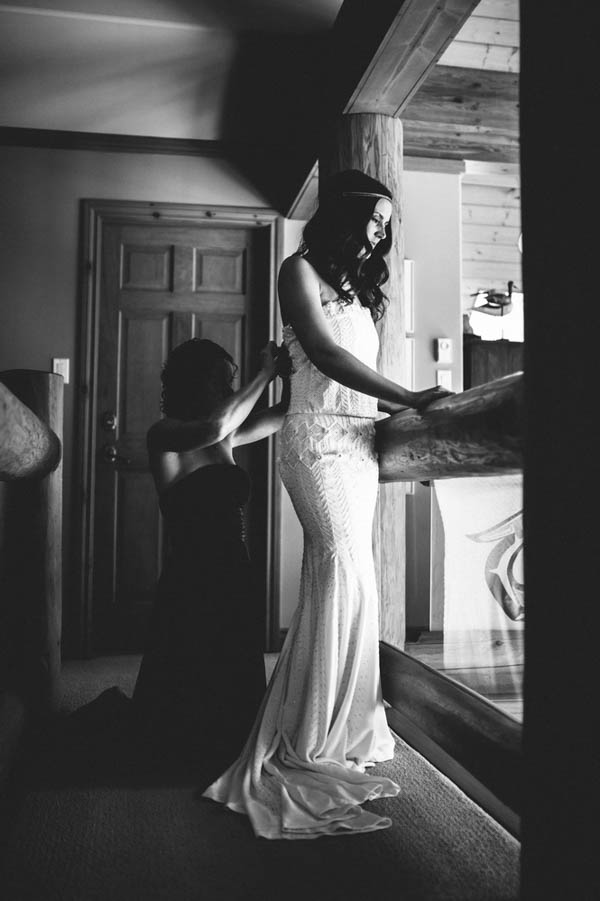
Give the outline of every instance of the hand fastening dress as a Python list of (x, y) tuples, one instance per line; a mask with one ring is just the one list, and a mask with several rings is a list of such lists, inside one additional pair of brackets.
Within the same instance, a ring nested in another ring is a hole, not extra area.
[[(203, 795), (249, 816), (256, 835), (274, 839), (305, 839), (331, 834), (366, 832), (390, 826), (390, 820), (360, 806), (366, 801), (398, 794), (399, 786), (387, 778), (364, 772), (369, 766), (393, 757), (394, 739), (388, 727), (382, 701), (379, 670), (379, 612), (372, 548), (372, 524), (378, 485), (378, 466), (374, 446), (374, 423), (377, 412), (377, 400), (327, 378), (309, 361), (291, 327), (286, 326), (282, 335), (292, 358), (291, 401), (281, 434), (280, 473), (304, 530), (304, 546), (299, 602), (258, 716), (241, 755)], [(335, 341), (374, 369), (379, 339), (369, 311), (356, 299), (350, 304), (337, 299), (322, 305)]]

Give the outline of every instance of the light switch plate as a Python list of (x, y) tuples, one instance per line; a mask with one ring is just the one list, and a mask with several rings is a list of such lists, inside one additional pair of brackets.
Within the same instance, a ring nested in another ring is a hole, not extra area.
[(436, 374), (437, 384), (446, 389), (452, 391), (452, 371), (448, 369), (437, 369)]
[(52, 358), (52, 372), (62, 376), (65, 384), (69, 384), (69, 358)]

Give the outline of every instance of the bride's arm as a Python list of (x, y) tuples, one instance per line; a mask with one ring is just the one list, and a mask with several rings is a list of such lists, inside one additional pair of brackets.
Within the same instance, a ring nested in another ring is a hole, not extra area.
[(417, 394), (381, 375), (334, 342), (322, 308), (318, 279), (312, 266), (301, 257), (293, 256), (285, 260), (281, 267), (278, 282), (278, 289), (283, 319), (291, 324), (300, 343), (312, 363), (327, 376), (350, 388), (391, 403), (414, 407), (418, 399)]
[(315, 270), (304, 258), (294, 255), (286, 259), (281, 266), (278, 282), (278, 289), (282, 315), (284, 322), (291, 324), (300, 343), (311, 362), (328, 377), (354, 390), (378, 398), (382, 410), (396, 410), (399, 406), (420, 408), (451, 393), (437, 386), (419, 391), (412, 391), (381, 375), (349, 352), (335, 343), (322, 308), (318, 279)]
[(147, 433), (147, 449), (152, 452), (178, 452), (210, 446), (222, 441), (239, 427), (248, 417), (269, 381), (274, 377), (276, 370), (276, 357), (277, 347), (273, 341), (263, 350), (261, 368), (255, 377), (245, 386), (217, 405), (212, 412), (202, 419), (186, 421), (166, 417), (154, 424)]

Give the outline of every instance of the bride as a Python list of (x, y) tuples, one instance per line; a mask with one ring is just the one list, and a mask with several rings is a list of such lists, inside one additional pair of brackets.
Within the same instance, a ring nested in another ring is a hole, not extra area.
[(391, 246), (392, 196), (386, 186), (358, 171), (350, 169), (329, 179), (319, 209), (306, 225), (300, 250), (282, 262), (278, 284), (284, 341), (292, 360), (291, 399), (281, 433), (280, 473), (303, 528), (304, 544), (299, 603), (261, 707), (241, 755), (203, 794), (249, 817), (256, 835), (271, 838), (311, 838), (326, 834), (367, 832), (389, 826), (389, 819), (360, 807), (365, 801), (398, 794), (399, 786), (387, 778), (365, 772), (369, 766), (393, 758), (394, 740), (387, 725), (381, 694), (378, 651), (378, 601), (372, 550), (372, 524), (378, 487), (378, 464), (374, 448), (374, 425), (378, 410), (391, 413), (406, 407), (420, 408), (448, 393), (438, 387), (413, 392), (377, 373), (378, 336), (374, 323), (384, 315), (386, 300), (381, 287), (390, 276), (384, 259)]

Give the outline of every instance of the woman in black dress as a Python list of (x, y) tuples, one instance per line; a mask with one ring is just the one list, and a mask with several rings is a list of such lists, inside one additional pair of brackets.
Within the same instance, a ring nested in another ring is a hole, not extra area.
[[(162, 371), (162, 418), (149, 429), (147, 439), (149, 458), (167, 533), (169, 551), (160, 579), (147, 643), (132, 699), (136, 718), (151, 746), (179, 760), (224, 763), (236, 756), (248, 734), (266, 689), (261, 625), (264, 600), (255, 594), (253, 575), (243, 533), (243, 507), (250, 493), (249, 475), (234, 462), (233, 448), (267, 437), (281, 427), (289, 400), (287, 353), (271, 342), (262, 350), (260, 370), (248, 384), (234, 392), (235, 363), (222, 347), (207, 339), (192, 339), (173, 349)], [(252, 411), (267, 385), (279, 374), (284, 379), (280, 403), (256, 413)]]

